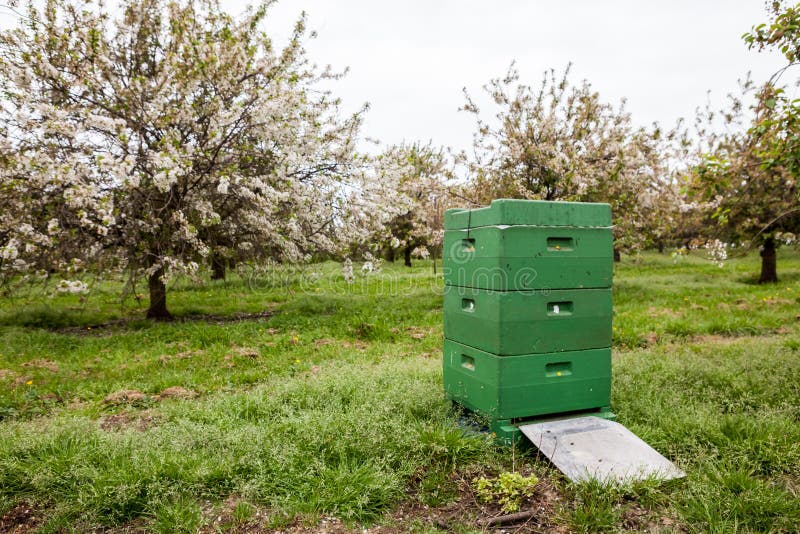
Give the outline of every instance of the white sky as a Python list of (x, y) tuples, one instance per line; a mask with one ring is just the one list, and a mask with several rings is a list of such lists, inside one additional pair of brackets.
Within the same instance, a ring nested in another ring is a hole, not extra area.
[[(503, 76), (512, 60), (516, 60), (523, 82), (537, 84), (544, 70), (573, 64), (572, 82), (588, 79), (604, 100), (615, 103), (625, 97), (635, 122), (644, 125), (656, 121), (671, 127), (678, 117), (692, 118), (696, 107), (705, 103), (710, 89), (712, 102), (723, 103), (726, 94), (737, 89), (737, 80), (751, 70), (755, 81), (762, 81), (784, 64), (780, 54), (748, 51), (740, 36), (765, 18), (764, 2), (757, 0), (673, 0), (669, 1), (599, 0), (554, 1), (550, 0), (427, 0), (282, 0), (272, 8), (267, 30), (280, 42), (284, 42), (301, 11), (308, 12), (309, 28), (318, 32), (318, 37), (307, 43), (310, 60), (321, 65), (330, 64), (337, 69), (350, 68), (350, 73), (332, 87), (347, 111), (354, 111), (367, 101), (371, 104), (362, 133), (387, 144), (418, 140), (461, 149), (470, 147), (474, 126), (473, 117), (457, 110), (463, 102), (462, 88), (466, 87), (475, 98), (489, 78)], [(244, 0), (220, 0), (231, 13), (240, 13), (248, 2)], [(7, 27), (12, 20), (0, 9), (0, 27)]]
[[(472, 116), (457, 110), (463, 102), (463, 86), (475, 97), (490, 78), (504, 75), (512, 60), (516, 60), (523, 82), (537, 84), (544, 70), (573, 64), (572, 81), (589, 80), (604, 100), (616, 103), (624, 97), (636, 123), (644, 125), (655, 121), (671, 127), (678, 117), (693, 118), (695, 107), (705, 104), (710, 89), (712, 102), (723, 103), (726, 93), (737, 90), (737, 80), (751, 70), (755, 81), (762, 81), (784, 64), (780, 54), (748, 51), (740, 36), (766, 17), (764, 3), (758, 0), (584, 1), (506, 0), (501, 1), (441, 0), (391, 2), (375, 0), (282, 0), (274, 7), (268, 26), (273, 35), (285, 35), (302, 9), (308, 13), (309, 27), (319, 35), (306, 46), (313, 62), (351, 68), (348, 76), (333, 88), (348, 109), (356, 109), (363, 101), (371, 104), (363, 133), (387, 143), (422, 140), (459, 149), (470, 147), (474, 124)], [(238, 13), (247, 2), (224, 2), (229, 10)]]

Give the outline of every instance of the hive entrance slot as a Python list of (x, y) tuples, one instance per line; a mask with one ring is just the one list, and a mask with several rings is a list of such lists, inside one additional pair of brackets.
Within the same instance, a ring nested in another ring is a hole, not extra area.
[(546, 364), (545, 375), (548, 377), (555, 377), (568, 376), (572, 374), (572, 362), (555, 362)]
[(570, 251), (574, 250), (574, 239), (571, 237), (548, 237), (547, 240), (547, 251)]
[(462, 367), (471, 371), (475, 371), (475, 361), (474, 357), (468, 355), (462, 354), (461, 359), (461, 367)]
[(571, 315), (573, 311), (573, 301), (562, 301), (560, 302), (551, 302), (547, 303), (547, 313), (549, 316), (564, 315)]

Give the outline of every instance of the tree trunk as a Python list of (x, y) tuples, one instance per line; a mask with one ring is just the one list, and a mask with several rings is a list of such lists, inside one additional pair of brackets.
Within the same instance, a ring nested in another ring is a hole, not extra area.
[(663, 254), (665, 249), (665, 245), (663, 241), (659, 240), (657, 243), (657, 248), (659, 253), (662, 254)]
[(613, 251), (613, 261), (616, 262), (620, 262), (621, 260), (621, 254), (619, 250), (620, 249), (614, 248)]
[(407, 246), (404, 251), (404, 264), (407, 268), (412, 266), (411, 259), (411, 251), (412, 253), (411, 247)]
[(760, 254), (762, 259), (761, 272), (759, 280), (759, 283), (773, 283), (778, 281), (777, 273), (776, 254), (775, 240), (771, 237), (769, 237), (764, 240)]
[(211, 280), (225, 280), (226, 276), (226, 259), (216, 254), (212, 254), (210, 259), (212, 271)]
[(150, 297), (150, 304), (147, 312), (146, 317), (150, 319), (163, 320), (171, 320), (172, 316), (166, 306), (166, 287), (162, 279), (163, 270), (159, 269), (149, 277), (148, 282)]

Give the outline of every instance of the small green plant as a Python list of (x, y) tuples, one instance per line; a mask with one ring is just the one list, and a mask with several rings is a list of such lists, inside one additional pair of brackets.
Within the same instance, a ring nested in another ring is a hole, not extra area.
[(504, 472), (493, 478), (480, 477), (473, 480), (473, 486), (480, 499), (485, 502), (495, 502), (500, 505), (503, 512), (512, 513), (519, 510), (522, 499), (533, 495), (538, 479), (534, 474), (526, 477), (518, 473)]
[(245, 523), (250, 520), (256, 511), (255, 506), (248, 502), (244, 501), (239, 501), (236, 505), (233, 511), (233, 518), (235, 522), (240, 524)]

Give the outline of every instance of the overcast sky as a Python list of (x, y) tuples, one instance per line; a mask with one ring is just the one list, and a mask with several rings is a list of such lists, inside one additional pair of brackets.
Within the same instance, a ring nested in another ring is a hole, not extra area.
[[(604, 100), (616, 103), (624, 97), (636, 123), (645, 125), (655, 121), (670, 127), (678, 117), (692, 118), (696, 107), (705, 103), (710, 89), (712, 101), (722, 104), (727, 93), (737, 89), (737, 80), (751, 70), (756, 81), (764, 80), (784, 63), (779, 54), (748, 51), (740, 35), (765, 19), (764, 3), (759, 0), (584, 1), (460, 0), (282, 0), (272, 8), (267, 30), (283, 43), (302, 10), (308, 12), (309, 28), (319, 36), (306, 44), (311, 60), (321, 65), (329, 64), (338, 69), (350, 67), (349, 75), (332, 86), (335, 94), (343, 99), (346, 110), (354, 111), (367, 101), (371, 104), (363, 133), (386, 144), (420, 140), (460, 149), (469, 147), (474, 126), (473, 117), (457, 110), (463, 102), (462, 88), (466, 87), (475, 97), (490, 78), (503, 75), (515, 59), (524, 82), (537, 84), (544, 70), (573, 64), (573, 82), (588, 79)], [(248, 2), (221, 0), (223, 7), (239, 14)], [(8, 26), (10, 15), (0, 12), (0, 26)]]
[[(748, 51), (740, 36), (766, 17), (762, 0), (693, 1), (524, 1), (410, 0), (389, 2), (373, 0), (281, 0), (273, 9), (269, 25), (272, 34), (285, 36), (300, 12), (307, 11), (310, 29), (318, 31), (318, 37), (307, 45), (310, 58), (317, 63), (350, 68), (349, 74), (334, 87), (350, 110), (367, 101), (371, 104), (363, 133), (387, 143), (422, 140), (461, 149), (470, 146), (474, 123), (471, 116), (457, 110), (463, 102), (462, 87), (474, 94), (491, 78), (504, 74), (512, 60), (516, 60), (524, 82), (538, 83), (544, 70), (573, 64), (573, 81), (588, 79), (606, 101), (616, 102), (625, 97), (635, 122), (646, 125), (654, 121), (670, 126), (679, 117), (693, 117), (695, 108), (705, 103), (710, 89), (713, 101), (722, 103), (727, 92), (737, 89), (737, 80), (751, 70), (756, 81), (765, 79), (784, 63), (779, 54)], [(224, 2), (233, 11), (240, 11), (247, 2)]]

